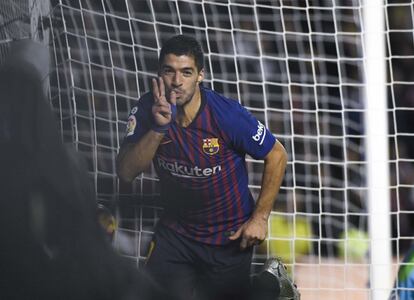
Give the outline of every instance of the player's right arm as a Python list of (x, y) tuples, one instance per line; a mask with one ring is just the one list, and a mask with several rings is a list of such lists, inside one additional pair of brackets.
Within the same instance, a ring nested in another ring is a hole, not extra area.
[[(166, 131), (168, 131), (170, 124), (175, 118), (176, 105), (175, 93), (172, 91), (168, 101), (165, 95), (165, 89), (163, 80), (160, 77), (157, 82), (156, 78), (152, 80), (153, 94), (154, 100), (151, 111), (152, 115), (147, 125), (149, 128), (144, 132), (140, 132), (135, 128), (137, 123), (141, 121), (136, 119), (132, 113), (128, 122), (134, 122), (132, 131), (127, 134), (127, 140), (121, 147), (116, 161), (117, 165), (117, 174), (119, 178), (125, 181), (130, 182), (147, 168), (150, 164)], [(132, 142), (128, 141), (128, 134), (137, 135), (137, 140)]]
[(165, 134), (160, 133), (150, 130), (136, 143), (124, 143), (121, 147), (116, 161), (117, 165), (117, 173), (118, 177), (124, 181), (129, 182), (133, 181), (135, 177), (142, 173), (150, 164), (161, 141), (164, 135)]

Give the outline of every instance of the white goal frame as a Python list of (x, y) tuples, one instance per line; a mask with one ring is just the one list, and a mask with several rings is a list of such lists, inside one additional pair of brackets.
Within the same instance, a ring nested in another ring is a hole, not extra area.
[(385, 22), (383, 1), (373, 1), (365, 0), (364, 10), (365, 55), (366, 61), (365, 69), (366, 95), (365, 93), (366, 113), (365, 122), (368, 175), (369, 229), (371, 242), (370, 265), (370, 281), (373, 300), (388, 300), (392, 286), (391, 234), (390, 213), (389, 166), (387, 106), (386, 85), (386, 75), (384, 26)]

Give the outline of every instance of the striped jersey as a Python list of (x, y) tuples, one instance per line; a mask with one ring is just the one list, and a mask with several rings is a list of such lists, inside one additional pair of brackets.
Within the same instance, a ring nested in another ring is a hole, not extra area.
[[(160, 144), (153, 159), (153, 163), (160, 180), (162, 198), (165, 204), (164, 212), (160, 222), (179, 233), (192, 239), (211, 245), (222, 245), (229, 242), (228, 238), (231, 233), (236, 231), (251, 215), (254, 208), (254, 201), (248, 187), (248, 174), (245, 161), (246, 154), (256, 159), (263, 159), (272, 148), (276, 140), (263, 124), (235, 100), (227, 98), (212, 90), (200, 86), (201, 92), (201, 105), (197, 115), (189, 126), (183, 127), (173, 122)], [(153, 102), (152, 94), (148, 93), (141, 97), (136, 107), (132, 109), (129, 117), (125, 142), (135, 143), (147, 132), (153, 123), (153, 119), (151, 110)]]

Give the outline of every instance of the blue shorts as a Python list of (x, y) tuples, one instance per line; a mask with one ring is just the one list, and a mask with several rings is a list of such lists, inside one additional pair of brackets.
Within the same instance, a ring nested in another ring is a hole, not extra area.
[(240, 240), (234, 241), (229, 244), (222, 246), (209, 245), (198, 242), (181, 235), (163, 225), (159, 225), (156, 230), (145, 268), (150, 276), (159, 284), (178, 299), (216, 300), (233, 299), (242, 300), (248, 298), (250, 287), (250, 272), (253, 247), (245, 250), (240, 250)]

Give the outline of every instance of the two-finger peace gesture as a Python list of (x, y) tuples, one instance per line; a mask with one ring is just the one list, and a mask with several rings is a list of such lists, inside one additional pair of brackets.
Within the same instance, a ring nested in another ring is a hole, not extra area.
[(169, 96), (169, 102), (167, 99), (165, 93), (165, 87), (163, 79), (160, 76), (157, 81), (156, 77), (152, 79), (152, 90), (154, 99), (154, 103), (152, 107), (152, 113), (154, 122), (153, 130), (160, 132), (166, 132), (173, 121), (174, 121), (176, 112), (176, 93), (172, 90)]

